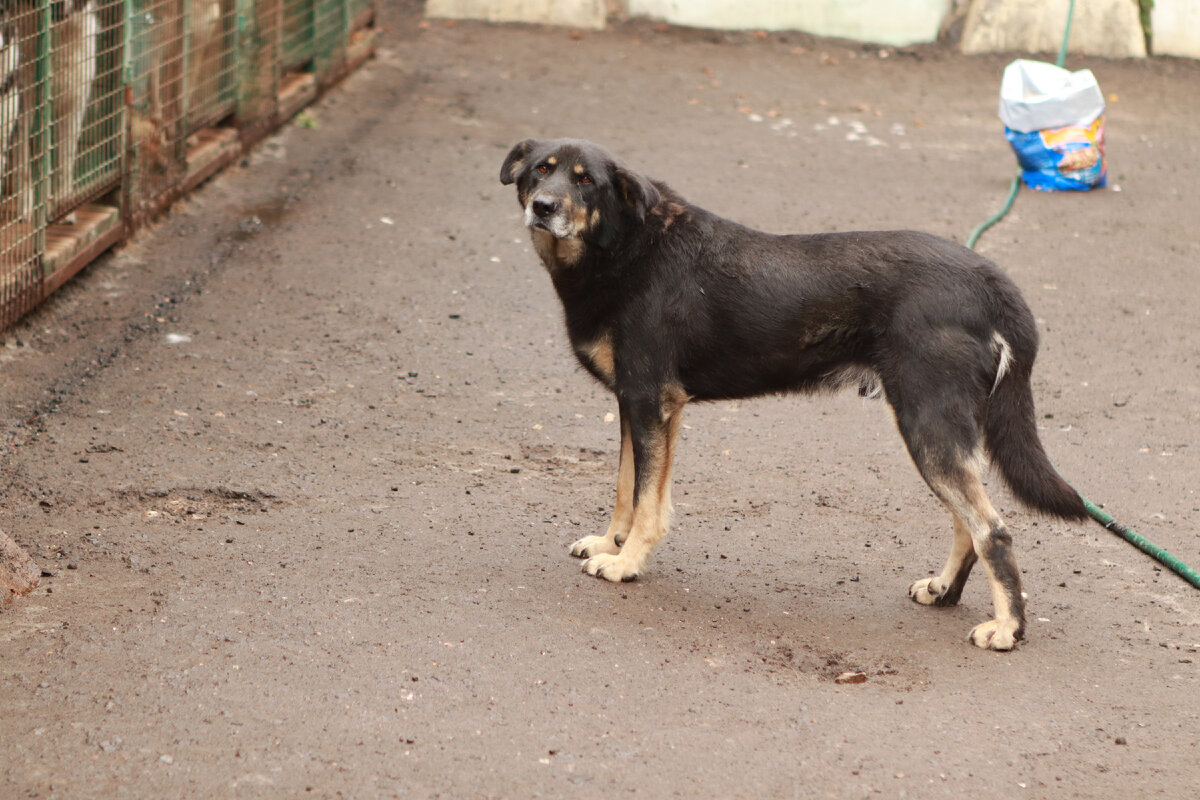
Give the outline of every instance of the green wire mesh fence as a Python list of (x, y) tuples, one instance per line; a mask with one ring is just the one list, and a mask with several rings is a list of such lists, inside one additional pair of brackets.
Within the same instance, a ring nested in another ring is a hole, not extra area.
[(0, 0), (0, 329), (10, 325), (91, 260), (289, 118), (369, 56), (374, 46), (375, 14), (372, 0)]

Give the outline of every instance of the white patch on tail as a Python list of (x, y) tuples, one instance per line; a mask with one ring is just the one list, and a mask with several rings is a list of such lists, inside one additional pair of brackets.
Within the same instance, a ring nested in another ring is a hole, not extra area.
[(1011, 346), (999, 332), (993, 332), (991, 342), (993, 348), (997, 354), (999, 359), (995, 377), (989, 396), (995, 393), (1001, 381), (1008, 372), (1012, 364), (1013, 358)]

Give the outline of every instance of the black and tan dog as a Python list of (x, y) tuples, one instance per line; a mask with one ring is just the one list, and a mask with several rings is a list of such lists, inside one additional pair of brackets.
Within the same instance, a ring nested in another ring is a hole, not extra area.
[(954, 535), (950, 555), (940, 575), (913, 582), (908, 593), (918, 604), (956, 604), (973, 564), (981, 558), (990, 582), (996, 617), (973, 628), (969, 639), (979, 647), (1008, 651), (1024, 636), (1024, 603), (1010, 535), (985, 493), (982, 477), (989, 457), (1019, 499), (1034, 509), (1069, 520), (1087, 516), (1081, 497), (1054, 471), (1037, 436), (1030, 379), (1037, 346), (1035, 321), (1014, 283), (989, 260), (951, 241), (916, 232), (868, 232), (781, 236), (755, 231), (690, 204), (665, 185), (628, 169), (601, 147), (582, 140), (523, 141), (515, 146), (501, 165), (501, 183), (515, 184), (533, 243), (562, 301), (569, 340), (582, 366), (617, 396), (622, 439), (615, 511), (606, 534), (582, 538), (570, 547), (589, 573), (615, 582), (637, 578), (669, 525), (672, 456), (685, 403), (856, 386), (863, 395), (885, 397), (921, 476), (952, 514)]

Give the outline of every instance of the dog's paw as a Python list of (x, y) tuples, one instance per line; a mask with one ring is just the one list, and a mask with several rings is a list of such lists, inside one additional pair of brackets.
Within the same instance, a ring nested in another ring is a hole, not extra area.
[(1003, 622), (996, 620), (991, 620), (975, 627), (970, 634), (970, 642), (979, 648), (1000, 651), (1011, 651), (1022, 637), (1021, 627), (1019, 622), (1015, 620), (1010, 620)]
[(640, 567), (629, 560), (616, 554), (601, 553), (588, 558), (583, 565), (583, 571), (593, 576), (602, 578), (612, 582), (624, 582), (631, 581), (637, 578), (640, 572)]
[(913, 601), (923, 605), (946, 605), (945, 596), (948, 588), (942, 584), (938, 577), (918, 580), (909, 587), (908, 594)]
[(602, 554), (614, 555), (619, 553), (620, 548), (613, 540), (605, 536), (590, 535), (582, 538), (570, 545), (570, 555), (581, 558), (588, 558)]

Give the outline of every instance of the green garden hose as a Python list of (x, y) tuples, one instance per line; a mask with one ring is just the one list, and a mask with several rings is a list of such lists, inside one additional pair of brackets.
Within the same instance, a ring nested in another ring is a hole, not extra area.
[[(1122, 537), (1126, 541), (1177, 574), (1196, 588), (1200, 589), (1200, 573), (1165, 550), (1150, 542), (1097, 506), (1081, 494), (1081, 498), (1089, 515), (1106, 529)], [(1021, 174), (1019, 169), (1012, 181), (1008, 195), (1002, 208), (972, 230), (966, 241), (966, 246), (973, 249), (982, 234), (1005, 217), (1013, 205), (1021, 185)], [(1072, 21), (1075, 2), (1071, 0), (1062, 41), (1056, 63), (1059, 68), (1064, 66)]]
[(982, 222), (971, 232), (966, 241), (966, 246), (973, 249), (981, 235), (1005, 216), (1013, 206), (1021, 184), (1021, 174), (1019, 169), (1012, 179), (1009, 193), (1003, 207), (997, 212)]
[(1200, 589), (1200, 573), (1165, 550), (1155, 545), (1115, 519), (1086, 498), (1082, 498), (1089, 515), (1108, 530), (1115, 533), (1183, 578), (1195, 587)]

